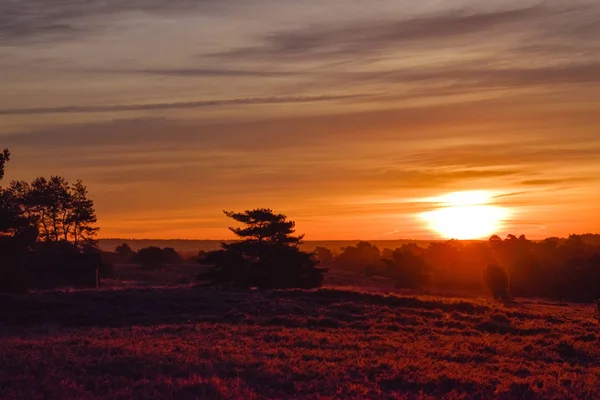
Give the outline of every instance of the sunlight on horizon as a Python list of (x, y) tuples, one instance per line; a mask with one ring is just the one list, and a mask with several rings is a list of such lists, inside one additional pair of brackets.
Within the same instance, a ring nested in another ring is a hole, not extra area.
[(448, 239), (466, 240), (487, 238), (498, 232), (509, 214), (508, 209), (490, 204), (494, 195), (488, 191), (464, 191), (450, 193), (431, 200), (441, 205), (438, 209), (420, 214), (420, 217), (428, 223), (429, 228)]

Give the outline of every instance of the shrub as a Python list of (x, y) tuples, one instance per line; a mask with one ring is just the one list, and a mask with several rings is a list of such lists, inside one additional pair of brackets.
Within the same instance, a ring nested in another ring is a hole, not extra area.
[(155, 269), (164, 269), (167, 262), (166, 255), (160, 247), (154, 246), (148, 246), (150, 247), (143, 248), (136, 252), (132, 260), (146, 268)]
[(397, 249), (392, 254), (392, 260), (383, 260), (388, 266), (388, 270), (390, 274), (395, 280), (395, 284), (396, 288), (409, 288), (413, 289), (426, 287), (430, 281), (430, 277), (431, 267), (422, 257), (415, 253), (411, 245), (405, 245)]
[(483, 274), (484, 282), (486, 286), (490, 291), (495, 299), (502, 300), (506, 300), (510, 299), (509, 280), (508, 274), (505, 269), (500, 266), (496, 264), (492, 264), (487, 266), (484, 270)]
[(597, 300), (596, 301), (596, 311), (595, 316), (599, 323), (600, 323), (600, 299), (599, 299)]

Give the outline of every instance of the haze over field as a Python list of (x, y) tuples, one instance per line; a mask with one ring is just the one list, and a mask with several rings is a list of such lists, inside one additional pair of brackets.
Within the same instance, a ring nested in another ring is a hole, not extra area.
[[(488, 190), (487, 206), (501, 207), (507, 214), (487, 213), (497, 234), (513, 232), (537, 238), (596, 230), (599, 225), (600, 111), (600, 4), (596, 0), (550, 1), (352, 1), (165, 1), (32, 1), (0, 2), (0, 142), (15, 154), (5, 178), (30, 180), (43, 171), (85, 181), (96, 204), (102, 237), (173, 238), (230, 238), (222, 211), (268, 206), (288, 213), (309, 239), (427, 239), (451, 234), (440, 223), (426, 224), (421, 216), (444, 205), (439, 196), (463, 190)], [(475, 226), (467, 233), (483, 235)]]

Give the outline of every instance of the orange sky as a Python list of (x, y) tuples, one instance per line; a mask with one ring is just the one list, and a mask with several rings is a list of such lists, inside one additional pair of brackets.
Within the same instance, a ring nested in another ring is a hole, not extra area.
[(492, 190), (494, 204), (512, 210), (498, 234), (523, 233), (533, 238), (599, 231), (600, 217), (600, 4), (596, 0), (552, 1), (457, 1), (377, 0), (369, 3), (352, 0), (177, 2), (158, 0), (64, 2), (48, 8), (42, 0), (0, 3), (0, 147), (10, 147), (13, 156), (4, 181), (54, 174), (85, 181), (96, 204), (102, 237), (155, 238), (229, 238), (228, 221), (221, 211), (268, 207), (287, 214), (310, 239), (379, 239), (436, 237), (418, 216), (440, 205), (424, 200), (461, 190)]

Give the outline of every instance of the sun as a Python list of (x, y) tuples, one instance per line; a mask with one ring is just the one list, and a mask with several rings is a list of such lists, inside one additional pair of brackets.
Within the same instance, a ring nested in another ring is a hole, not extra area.
[(450, 193), (432, 200), (440, 205), (438, 209), (420, 215), (426, 221), (431, 229), (448, 239), (469, 240), (487, 238), (496, 233), (501, 228), (509, 213), (507, 209), (499, 206), (491, 205), (493, 194), (487, 191), (466, 191)]

